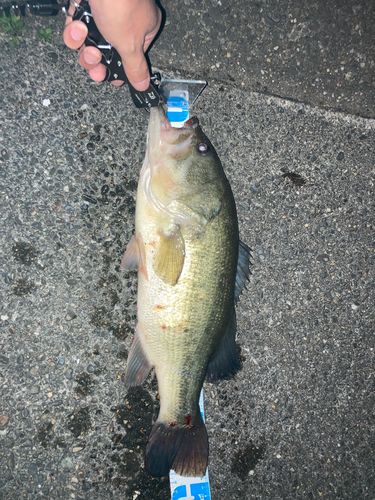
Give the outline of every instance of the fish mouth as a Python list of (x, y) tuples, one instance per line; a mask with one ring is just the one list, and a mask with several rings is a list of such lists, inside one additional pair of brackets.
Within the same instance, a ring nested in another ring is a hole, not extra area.
[(196, 129), (199, 125), (199, 121), (197, 117), (193, 117), (187, 120), (182, 128), (177, 128), (172, 126), (166, 114), (166, 105), (160, 105), (157, 107), (151, 108), (150, 114), (149, 131), (149, 152), (153, 151), (155, 153), (157, 151), (166, 153), (175, 156), (179, 156), (186, 153)]
[(150, 123), (151, 127), (167, 131), (170, 130), (175, 131), (172, 133), (183, 133), (188, 130), (193, 130), (199, 126), (199, 122), (198, 117), (194, 116), (190, 118), (184, 123), (183, 127), (173, 127), (170, 122), (167, 116), (167, 105), (163, 103), (158, 106), (151, 108), (150, 115)]

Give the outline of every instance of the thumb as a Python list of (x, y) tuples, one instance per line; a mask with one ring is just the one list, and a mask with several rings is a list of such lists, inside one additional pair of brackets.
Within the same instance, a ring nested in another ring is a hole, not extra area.
[(120, 54), (122, 59), (124, 69), (127, 77), (131, 85), (136, 89), (140, 91), (144, 91), (149, 87), (150, 81), (150, 75), (149, 70), (145, 56), (142, 51), (136, 54)]

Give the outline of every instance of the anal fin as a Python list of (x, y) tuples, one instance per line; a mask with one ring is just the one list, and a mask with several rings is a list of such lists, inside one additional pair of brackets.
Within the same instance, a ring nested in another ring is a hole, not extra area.
[(236, 334), (236, 317), (234, 307), (227, 327), (226, 332), (219, 349), (210, 360), (207, 370), (206, 378), (207, 382), (214, 382), (220, 379), (227, 379), (233, 377), (238, 370), (240, 366), (236, 348), (235, 338)]
[(125, 373), (125, 386), (130, 387), (139, 385), (144, 382), (148, 375), (152, 367), (148, 360), (145, 352), (142, 346), (140, 336), (140, 329), (139, 324), (137, 324), (135, 337), (129, 353), (127, 365)]

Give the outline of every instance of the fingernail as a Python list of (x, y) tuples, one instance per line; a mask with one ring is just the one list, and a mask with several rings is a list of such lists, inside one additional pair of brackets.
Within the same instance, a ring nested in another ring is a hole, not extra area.
[(86, 38), (86, 34), (87, 32), (85, 26), (80, 23), (81, 24), (77, 23), (79, 24), (74, 25), (71, 30), (71, 35), (74, 40), (79, 41)]
[(90, 48), (86, 48), (83, 52), (83, 54), (85, 61), (89, 64), (93, 64), (98, 63), (101, 61), (101, 57), (97, 55), (96, 51), (95, 53), (91, 52)]

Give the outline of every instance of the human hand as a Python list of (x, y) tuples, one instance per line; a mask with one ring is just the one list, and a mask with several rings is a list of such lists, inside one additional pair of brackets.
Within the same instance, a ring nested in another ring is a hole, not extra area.
[[(122, 59), (124, 69), (130, 83), (138, 90), (145, 90), (149, 87), (150, 75), (146, 60), (145, 53), (159, 30), (162, 17), (161, 12), (154, 0), (90, 0), (90, 7), (96, 25), (103, 36), (119, 53)], [(99, 49), (90, 46), (86, 47), (83, 44), (88, 32), (86, 24), (80, 21), (72, 21), (72, 17), (68, 16), (63, 36), (65, 44), (72, 49), (79, 49), (79, 65), (88, 70), (91, 78), (95, 81), (104, 81), (106, 74), (106, 67), (100, 63), (102, 55)], [(68, 13), (73, 16), (75, 8), (72, 1)], [(123, 85), (123, 81), (112, 81), (115, 86)]]

